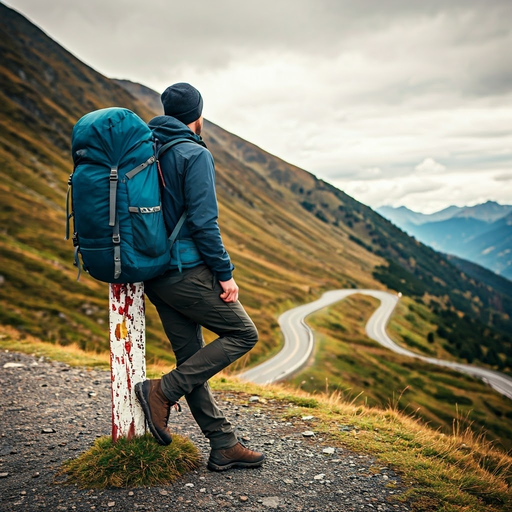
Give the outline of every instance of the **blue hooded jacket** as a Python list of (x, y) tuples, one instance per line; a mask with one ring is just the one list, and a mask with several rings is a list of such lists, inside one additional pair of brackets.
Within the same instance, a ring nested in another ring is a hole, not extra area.
[[(218, 207), (215, 189), (215, 173), (213, 157), (200, 137), (192, 132), (188, 127), (173, 117), (164, 115), (153, 118), (148, 124), (161, 145), (177, 139), (191, 139), (187, 142), (180, 143), (164, 152), (159, 159), (165, 185), (162, 189), (162, 205), (166, 226), (169, 234), (173, 230), (184, 211), (187, 213), (186, 220), (173, 247), (171, 262), (171, 268), (189, 268), (204, 263), (210, 268), (219, 281), (226, 281), (232, 278), (233, 266), (223, 244), (218, 224)], [(180, 245), (185, 247), (192, 242), (195, 247), (193, 251), (198, 257), (180, 260)]]

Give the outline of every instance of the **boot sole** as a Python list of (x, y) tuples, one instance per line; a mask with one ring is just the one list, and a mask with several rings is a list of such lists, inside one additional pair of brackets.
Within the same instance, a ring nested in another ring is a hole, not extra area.
[(142, 408), (145, 417), (146, 423), (151, 433), (156, 440), (160, 445), (166, 446), (171, 443), (165, 443), (158, 433), (152, 421), (151, 416), (149, 405), (146, 400), (143, 393), (142, 388), (142, 383), (137, 383), (134, 388), (135, 394)]
[(223, 471), (228, 470), (232, 468), (255, 468), (260, 467), (263, 463), (265, 459), (255, 462), (234, 462), (229, 464), (223, 465), (218, 465), (208, 460), (207, 468), (213, 471)]

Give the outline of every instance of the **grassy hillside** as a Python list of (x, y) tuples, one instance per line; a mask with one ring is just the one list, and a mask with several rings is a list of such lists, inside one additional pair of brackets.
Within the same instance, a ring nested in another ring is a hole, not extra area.
[[(391, 352), (367, 337), (365, 330), (366, 322), (379, 304), (379, 300), (363, 295), (353, 295), (339, 303), (314, 314), (308, 318), (308, 323), (315, 331), (318, 341), (312, 362), (291, 380), (294, 385), (309, 392), (317, 390), (340, 393), (346, 401), (359, 405), (384, 407), (394, 402), (401, 410), (417, 415), (434, 428), (439, 428), (446, 433), (451, 433), (453, 418), (465, 417), (476, 432), (487, 432), (487, 437), (508, 451), (512, 448), (512, 401), (501, 396), (481, 381), (443, 367), (432, 365)], [(443, 347), (448, 341), (437, 338), (430, 343), (427, 334), (435, 329), (435, 319), (427, 308), (404, 298), (399, 303), (387, 331), (397, 343), (405, 345), (419, 353), (444, 359), (453, 359), (452, 354)]]
[[(485, 356), (492, 350), (502, 363), (503, 371), (511, 371), (506, 355), (512, 351), (512, 320), (512, 291), (493, 289), (458, 270), (441, 255), (415, 241), (372, 210), (309, 173), (287, 163), (211, 123), (205, 123), (205, 139), (216, 160), (220, 223), (225, 243), (237, 268), (236, 277), (241, 287), (241, 299), (258, 326), (262, 342), (230, 371), (256, 362), (279, 348), (281, 341), (276, 318), (280, 312), (296, 304), (317, 298), (321, 291), (334, 288), (361, 287), (402, 291), (416, 304), (427, 309), (433, 326), (443, 329), (453, 357), (465, 358), (467, 344)], [(131, 108), (147, 121), (155, 114), (155, 93), (140, 85), (113, 81), (90, 69), (17, 13), (0, 3), (0, 144), (0, 325), (13, 327), (20, 333), (67, 345), (74, 343), (84, 349), (101, 352), (108, 348), (107, 327), (108, 318), (107, 287), (84, 275), (77, 284), (70, 243), (64, 241), (64, 201), (67, 179), (71, 170), (70, 137), (73, 123), (90, 110), (115, 105)], [(148, 304), (147, 324), (148, 362), (172, 364), (174, 360), (154, 309)], [(498, 368), (498, 360), (486, 361), (482, 355), (480, 362)], [(422, 334), (420, 327), (412, 326), (414, 336)], [(464, 341), (456, 337), (463, 327)], [(403, 341), (414, 340), (413, 334)]]

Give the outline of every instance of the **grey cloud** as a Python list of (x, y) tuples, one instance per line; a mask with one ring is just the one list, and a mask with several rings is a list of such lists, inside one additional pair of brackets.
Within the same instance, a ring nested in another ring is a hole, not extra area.
[[(314, 67), (307, 57), (342, 66), (336, 59), (343, 54), (361, 56), (369, 69), (378, 65), (381, 81), (371, 77), (352, 91), (344, 91), (343, 82), (353, 80), (353, 70), (334, 69), (332, 79), (341, 81), (339, 104), (349, 101), (370, 104), (397, 105), (424, 98), (426, 103), (439, 105), (459, 101), (461, 96), (478, 97), (512, 93), (512, 62), (504, 49), (512, 47), (512, 4), (509, 0), (493, 1), (464, 0), (416, 2), (395, 0), (379, 3), (369, 0), (354, 2), (350, 0), (313, 0), (241, 2), (236, 0), (197, 1), (192, 4), (165, 0), (132, 0), (75, 2), (70, 0), (9, 0), (9, 4), (25, 13), (79, 57), (108, 75), (137, 80), (147, 84), (160, 84), (184, 79), (190, 71), (209, 72), (266, 59), (285, 60), (295, 55), (304, 60), (302, 65)], [(315, 78), (320, 81), (325, 78), (312, 72), (310, 88), (315, 89)]]
[[(495, 1), (462, 0), (417, 2), (397, 0), (380, 3), (370, 0), (355, 2), (348, 0), (297, 0), (291, 1), (261, 0), (257, 2), (241, 2), (237, 0), (197, 1), (192, 4), (162, 0), (120, 0), (116, 1), (92, 0), (77, 2), (70, 0), (10, 0), (8, 4), (44, 21), (44, 25), (72, 31), (80, 19), (96, 29), (98, 39), (103, 34), (116, 40), (120, 48), (135, 49), (140, 37), (147, 38), (148, 46), (153, 48), (155, 56), (168, 58), (177, 63), (195, 62), (208, 66), (216, 66), (229, 61), (235, 55), (245, 54), (247, 59), (260, 50), (309, 52), (324, 55), (359, 44), (366, 35), (384, 30), (393, 25), (406, 27), (430, 19), (442, 26), (447, 25), (451, 30), (444, 36), (453, 44), (462, 46), (473, 45), (510, 35), (510, 20), (512, 16), (512, 4), (509, 0)], [(86, 43), (94, 45), (94, 39)]]
[(512, 181), (512, 172), (508, 172), (510, 173), (506, 173), (500, 174), (494, 177), (494, 180), (500, 182), (505, 182)]

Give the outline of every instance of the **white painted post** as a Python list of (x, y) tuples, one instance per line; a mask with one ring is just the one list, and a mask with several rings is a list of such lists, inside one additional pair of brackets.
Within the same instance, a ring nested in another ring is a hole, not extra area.
[(109, 284), (109, 309), (111, 372), (112, 409), (112, 439), (114, 443), (121, 437), (131, 438), (143, 435), (145, 431), (144, 414), (136, 398), (134, 391), (135, 384), (146, 379), (145, 356), (145, 320), (144, 287), (143, 283), (131, 284)]

